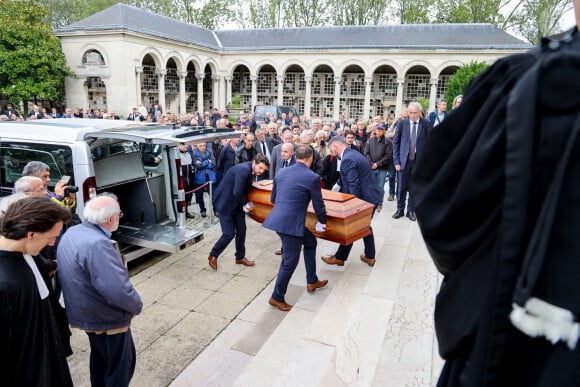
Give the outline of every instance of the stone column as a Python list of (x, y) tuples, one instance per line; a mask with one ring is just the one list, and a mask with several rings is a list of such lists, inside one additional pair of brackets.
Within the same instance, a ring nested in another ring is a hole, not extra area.
[(311, 92), (312, 76), (306, 76), (304, 77), (305, 83), (305, 96), (304, 111), (304, 115), (308, 118), (310, 117), (311, 113)]
[(142, 94), (141, 85), (141, 75), (143, 71), (143, 67), (141, 66), (136, 66), (135, 70), (136, 76), (136, 102), (135, 106), (137, 106), (138, 107), (140, 102), (144, 102), (142, 101), (141, 92)]
[(179, 80), (179, 115), (181, 119), (184, 115), (185, 115), (187, 111), (186, 104), (185, 83), (185, 80), (187, 75), (187, 71), (180, 71), (178, 72)]
[(253, 113), (254, 109), (254, 108), (257, 104), (257, 76), (250, 76), (251, 84), (251, 107)]
[(225, 76), (219, 76), (219, 98), (218, 98), (220, 109), (225, 109), (226, 105), (226, 85)]
[(404, 86), (405, 78), (403, 77), (398, 77), (397, 80), (397, 85), (398, 83), (397, 90), (396, 101), (395, 114), (397, 118), (400, 114), (401, 114), (403, 106), (403, 100)]
[(372, 77), (365, 77), (365, 90), (364, 101), (363, 114), (365, 119), (370, 116), (370, 105), (371, 93)]
[(342, 78), (337, 76), (335, 78), (334, 76), (335, 86), (334, 94), (333, 109), (333, 113), (332, 120), (337, 121), (339, 117), (340, 111), (340, 90)]
[(164, 80), (166, 73), (167, 75), (167, 70), (165, 69), (160, 69), (162, 70), (157, 70), (158, 80), (158, 101), (161, 106), (162, 106), (162, 111), (164, 115), (167, 111), (167, 108), (165, 102), (165, 87)]
[(230, 104), (232, 101), (232, 83), (233, 77), (231, 76), (225, 76), (226, 86), (226, 104)]
[(201, 117), (203, 117), (204, 111), (203, 88), (203, 82), (205, 77), (205, 73), (196, 73), (197, 85), (197, 109), (200, 114)]
[(431, 88), (430, 92), (429, 105), (429, 112), (433, 111), (435, 110), (437, 95), (437, 89), (438, 81), (440, 81), (436, 78), (431, 78), (430, 81)]
[(276, 77), (277, 83), (277, 104), (280, 105), (284, 105), (283, 100), (283, 86), (284, 76), (278, 76)]
[(222, 108), (219, 105), (219, 83), (220, 77), (216, 75), (212, 75), (212, 92), (213, 98), (212, 105), (213, 103), (213, 108), (218, 108), (218, 110)]

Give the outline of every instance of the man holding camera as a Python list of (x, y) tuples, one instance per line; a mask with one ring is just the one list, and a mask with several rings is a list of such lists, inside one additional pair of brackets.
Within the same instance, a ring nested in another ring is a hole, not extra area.
[(54, 201), (62, 206), (70, 209), (72, 213), (76, 213), (76, 193), (79, 189), (73, 186), (69, 186), (69, 180), (61, 180), (55, 184), (54, 192), (48, 190), (48, 186), (51, 180), (50, 177), (50, 167), (43, 162), (37, 161), (30, 161), (24, 168), (22, 174), (24, 176), (34, 176), (40, 178), (43, 182), (44, 189), (46, 190), (48, 196)]

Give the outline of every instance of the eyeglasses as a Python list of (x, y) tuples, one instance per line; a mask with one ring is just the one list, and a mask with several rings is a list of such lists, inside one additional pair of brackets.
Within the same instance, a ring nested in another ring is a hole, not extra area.
[(123, 211), (120, 211), (119, 214), (119, 218), (122, 218), (124, 215)]

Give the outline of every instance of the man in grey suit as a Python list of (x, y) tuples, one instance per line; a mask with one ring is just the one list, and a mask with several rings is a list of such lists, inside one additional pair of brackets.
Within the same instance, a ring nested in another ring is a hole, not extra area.
[[(409, 119), (404, 120), (399, 126), (395, 134), (393, 141), (393, 157), (398, 180), (397, 201), (397, 210), (392, 217), (398, 219), (404, 216), (405, 204), (410, 181), (413, 175), (413, 170), (415, 167), (416, 159), (420, 154), (427, 135), (432, 127), (429, 121), (421, 117), (422, 111), (422, 107), (420, 103), (416, 102), (411, 102), (408, 107)], [(407, 217), (412, 221), (416, 220), (412, 199), (409, 195), (407, 207)]]
[(270, 199), (274, 206), (269, 215), (263, 223), (263, 227), (276, 231), (281, 238), (284, 252), (274, 290), (269, 302), (273, 306), (283, 311), (288, 311), (293, 307), (285, 302), (285, 294), (292, 275), (298, 263), (302, 246), (304, 246), (304, 259), (307, 276), (307, 289), (310, 293), (326, 285), (328, 280), (319, 280), (316, 274), (316, 267), (315, 258), (317, 242), (315, 236), (305, 226), (305, 220), (308, 206), (311, 200), (318, 220), (316, 227), (316, 232), (324, 232), (326, 228), (326, 210), (322, 196), (320, 185), (320, 176), (309, 169), (313, 159), (313, 149), (307, 145), (302, 145), (297, 148), (296, 155), (297, 162), (294, 166), (282, 169), (275, 178)]
[(290, 129), (284, 129), (282, 133), (282, 144), (277, 145), (273, 148), (271, 157), (270, 168), (270, 178), (274, 179), (277, 172), (283, 167), (282, 162), (282, 145), (286, 143), (292, 144), (293, 137), (292, 133)]

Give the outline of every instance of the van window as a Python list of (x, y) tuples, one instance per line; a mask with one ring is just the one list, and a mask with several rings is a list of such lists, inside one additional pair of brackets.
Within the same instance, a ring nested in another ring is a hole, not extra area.
[(0, 196), (6, 196), (11, 194), (15, 181), (22, 177), (22, 171), (25, 165), (31, 161), (40, 161), (46, 163), (50, 168), (50, 179), (49, 188), (53, 188), (63, 175), (71, 176), (71, 180), (70, 185), (74, 185), (74, 179), (71, 148), (65, 145), (49, 144), (27, 143), (0, 143), (0, 157), (2, 161), (2, 165), (0, 168)]
[(132, 141), (114, 139), (102, 138), (95, 141), (91, 143), (91, 155), (93, 160), (97, 160), (103, 158), (109, 157), (121, 153), (130, 153), (139, 151), (139, 144)]

